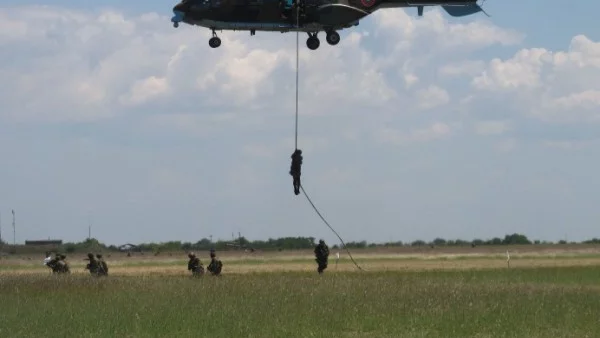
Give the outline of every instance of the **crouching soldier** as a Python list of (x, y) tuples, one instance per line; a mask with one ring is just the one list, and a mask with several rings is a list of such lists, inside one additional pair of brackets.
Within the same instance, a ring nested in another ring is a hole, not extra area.
[(60, 258), (58, 263), (59, 267), (60, 273), (70, 273), (70, 268), (68, 263), (66, 260), (66, 256), (62, 254), (61, 253)]
[(53, 273), (61, 274), (65, 274), (70, 273), (70, 269), (68, 264), (65, 259), (66, 259), (66, 256), (61, 254), (56, 254), (54, 258), (49, 261), (48, 261), (46, 265), (50, 268), (51, 268)]
[(188, 264), (188, 270), (191, 271), (193, 276), (202, 276), (204, 273), (204, 268), (198, 257), (193, 253), (189, 253), (188, 255), (189, 259)]

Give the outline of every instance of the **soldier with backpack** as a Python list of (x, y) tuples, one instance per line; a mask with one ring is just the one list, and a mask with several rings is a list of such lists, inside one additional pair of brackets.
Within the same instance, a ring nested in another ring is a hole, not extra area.
[(102, 255), (100, 254), (96, 254), (96, 258), (98, 269), (98, 275), (108, 276), (108, 268), (107, 264), (102, 257)]
[(204, 274), (204, 268), (201, 262), (197, 256), (193, 253), (189, 253), (188, 255), (189, 259), (188, 264), (188, 270), (192, 272), (192, 275), (196, 277), (201, 276)]
[(318, 269), (317, 270), (319, 274), (323, 273), (326, 268), (327, 270), (328, 263), (329, 249), (327, 245), (325, 244), (324, 240), (320, 239), (319, 244), (315, 247), (314, 251), (316, 259), (315, 259), (318, 265)]
[(210, 254), (211, 260), (211, 261), (207, 269), (211, 274), (215, 276), (219, 276), (221, 273), (223, 264), (222, 263), (218, 258), (217, 260), (214, 250), (211, 250)]
[(70, 269), (68, 264), (65, 259), (66, 259), (66, 256), (61, 254), (56, 254), (54, 258), (48, 261), (46, 264), (51, 270), (52, 268), (52, 272), (57, 274), (70, 273)]
[(99, 263), (95, 258), (93, 254), (94, 253), (89, 253), (88, 252), (87, 257), (89, 257), (83, 260), (87, 260), (90, 262), (86, 265), (85, 269), (89, 271), (92, 276), (98, 276), (99, 274)]

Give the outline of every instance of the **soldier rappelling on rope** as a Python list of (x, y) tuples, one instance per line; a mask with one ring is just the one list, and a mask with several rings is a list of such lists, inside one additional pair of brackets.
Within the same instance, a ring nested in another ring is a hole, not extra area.
[(300, 182), (301, 171), (302, 161), (303, 163), (302, 151), (297, 148), (291, 157), (292, 161), (290, 170), (289, 174), (293, 176), (293, 181), (294, 191), (295, 195), (299, 195), (300, 191), (300, 187), (301, 183)]

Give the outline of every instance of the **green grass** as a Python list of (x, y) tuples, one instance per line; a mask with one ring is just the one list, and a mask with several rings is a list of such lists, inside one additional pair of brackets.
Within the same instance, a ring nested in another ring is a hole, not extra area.
[(0, 297), (2, 304), (0, 315), (0, 337), (323, 337), (597, 337), (600, 308), (600, 269), (593, 267), (412, 272), (372, 272), (328, 273), (322, 276), (310, 273), (267, 273), (228, 275), (217, 278), (206, 276), (201, 279), (174, 277), (113, 277), (97, 279), (86, 276), (0, 276)]
[[(441, 255), (413, 254), (411, 255), (383, 256), (372, 255), (360, 256), (354, 257), (361, 263), (377, 262), (428, 261), (483, 261), (493, 259), (505, 261), (505, 254), (460, 255), (451, 255), (447, 256)], [(314, 258), (310, 257), (305, 258), (301, 257), (284, 258), (274, 257), (257, 258), (248, 257), (229, 257), (225, 260), (228, 265), (238, 266), (241, 265), (268, 265), (276, 263), (299, 263), (314, 264)], [(526, 259), (545, 260), (549, 261), (558, 259), (563, 260), (571, 260), (575, 261), (580, 260), (600, 258), (600, 254), (562, 253), (552, 254), (547, 253), (543, 254), (513, 254), (511, 257), (512, 261), (517, 262), (521, 259)], [(144, 262), (133, 258), (131, 261), (121, 260), (116, 263), (111, 262), (109, 257), (108, 259), (109, 265), (126, 267), (165, 266), (183, 266), (187, 265), (188, 259), (167, 258), (153, 259)], [(4, 261), (0, 267), (0, 271), (29, 270), (33, 269), (40, 270), (47, 270), (41, 263), (41, 259), (25, 262)], [(81, 267), (87, 263), (77, 260), (68, 260), (71, 267)], [(340, 264), (352, 263), (347, 257), (340, 258)], [(202, 261), (205, 265), (209, 259), (203, 259)]]

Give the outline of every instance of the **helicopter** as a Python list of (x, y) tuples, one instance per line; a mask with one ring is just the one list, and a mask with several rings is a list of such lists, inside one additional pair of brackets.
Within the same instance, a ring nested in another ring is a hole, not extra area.
[(216, 35), (216, 30), (249, 31), (251, 36), (255, 35), (256, 31), (275, 32), (304, 32), (308, 34), (306, 44), (309, 49), (314, 50), (320, 47), (319, 32), (325, 32), (327, 44), (334, 46), (340, 42), (340, 36), (338, 31), (357, 26), (360, 20), (381, 9), (396, 8), (417, 7), (418, 16), (423, 16), (424, 6), (440, 6), (450, 15), (454, 17), (460, 17), (482, 12), (487, 15), (476, 0), (422, 0), (418, 1), (402, 0), (183, 0), (172, 8), (174, 15), (171, 20), (176, 29), (180, 23), (208, 28), (212, 31), (212, 36), (209, 40), (209, 47), (218, 48), (221, 44), (221, 39)]

